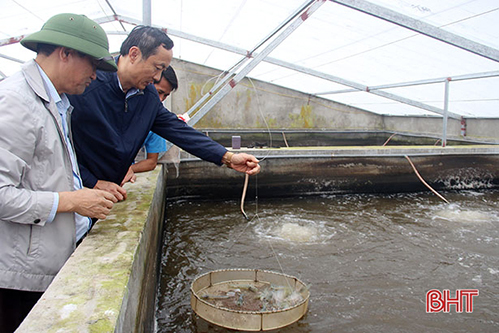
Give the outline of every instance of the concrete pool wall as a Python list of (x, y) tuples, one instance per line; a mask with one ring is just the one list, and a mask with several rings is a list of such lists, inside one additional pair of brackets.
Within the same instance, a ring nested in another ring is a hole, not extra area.
[(154, 332), (154, 319), (155, 291), (157, 283), (158, 258), (163, 227), (166, 175), (166, 169), (159, 167), (154, 171), (138, 174), (135, 184), (126, 184), (128, 199), (115, 205), (107, 219), (98, 222), (66, 263), (42, 297), (16, 332)]
[[(418, 177), (410, 163), (412, 162), (418, 172), (430, 186), (436, 190), (456, 190), (497, 188), (499, 184), (499, 145), (463, 145), (443, 148), (436, 146), (382, 146), (360, 147), (347, 146), (341, 147), (305, 147), (270, 149), (254, 149), (241, 148), (240, 150), (254, 155), (261, 160), (262, 172), (255, 177), (250, 177), (247, 200), (255, 197), (257, 188), (259, 197), (282, 197), (327, 194), (376, 193), (392, 193), (430, 191)], [(232, 171), (225, 168), (216, 168), (207, 172), (210, 167), (208, 162), (185, 157), (178, 177), (170, 178), (167, 185), (168, 198), (187, 198), (207, 200), (215, 198), (232, 199), (241, 197), (244, 175)], [(174, 167), (168, 164), (171, 173), (175, 172)]]

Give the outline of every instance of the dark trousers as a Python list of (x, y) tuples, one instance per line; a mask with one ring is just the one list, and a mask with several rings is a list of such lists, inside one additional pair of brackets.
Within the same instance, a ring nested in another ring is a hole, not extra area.
[(10, 333), (15, 331), (27, 315), (43, 294), (43, 292), (33, 292), (0, 288), (0, 333)]

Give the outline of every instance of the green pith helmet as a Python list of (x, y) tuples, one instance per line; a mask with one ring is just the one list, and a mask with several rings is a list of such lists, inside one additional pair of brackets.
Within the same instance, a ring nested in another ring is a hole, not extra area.
[(117, 71), (117, 67), (113, 58), (109, 52), (109, 46), (107, 36), (103, 29), (97, 23), (83, 15), (75, 14), (66, 13), (56, 15), (49, 19), (43, 26), (41, 30), (26, 37), (20, 43), (25, 47), (36, 52), (38, 43), (42, 43), (56, 45), (66, 47), (88, 55), (100, 61), (96, 69), (107, 71)]

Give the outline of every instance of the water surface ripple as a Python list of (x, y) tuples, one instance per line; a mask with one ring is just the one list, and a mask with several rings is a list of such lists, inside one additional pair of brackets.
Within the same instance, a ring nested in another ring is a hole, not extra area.
[[(288, 199), (248, 201), (245, 209), (252, 221), (246, 221), (239, 210), (239, 203), (235, 201), (213, 202), (176, 202), (167, 204), (167, 221), (161, 265), (161, 274), (157, 300), (156, 323), (157, 332), (233, 332), (208, 323), (193, 314), (190, 305), (189, 286), (197, 275), (213, 270), (228, 268), (256, 268), (282, 272), (297, 277), (310, 286), (311, 295), (308, 313), (298, 322), (276, 332), (494, 332), (499, 332), (499, 214), (498, 209), (499, 191), (463, 191), (442, 193), (452, 203), (446, 204), (430, 193), (382, 195), (339, 195)], [(474, 313), (456, 313), (454, 305), (449, 313), (426, 314), (425, 300), (426, 292), (432, 289), (449, 289), (454, 296), (456, 289), (479, 289), (480, 296), (474, 298)]]

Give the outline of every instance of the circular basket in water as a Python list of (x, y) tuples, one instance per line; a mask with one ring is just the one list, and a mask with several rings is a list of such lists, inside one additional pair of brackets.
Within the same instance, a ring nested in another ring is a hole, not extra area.
[(193, 282), (190, 289), (191, 293), (191, 306), (195, 313), (206, 321), (226, 328), (250, 331), (261, 331), (281, 328), (297, 321), (306, 313), (309, 299), (309, 291), (305, 284), (295, 277), (269, 271), (254, 269), (228, 269), (209, 272), (197, 277)]

